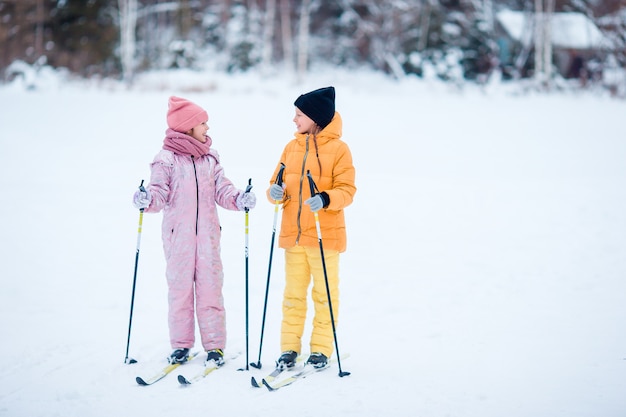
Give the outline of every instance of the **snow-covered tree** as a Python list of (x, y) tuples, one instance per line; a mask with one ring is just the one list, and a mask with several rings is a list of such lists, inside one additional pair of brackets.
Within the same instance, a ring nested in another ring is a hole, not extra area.
[(275, 31), (276, 11), (276, 0), (266, 0), (265, 18), (263, 24), (263, 35), (261, 67), (263, 72), (267, 73), (272, 63), (273, 55), (273, 36)]
[(294, 62), (294, 53), (292, 31), (292, 27), (291, 12), (292, 12), (290, 0), (281, 0), (281, 35), (283, 54), (283, 61), (287, 72), (294, 74), (295, 69)]
[(535, 29), (534, 33), (535, 63), (535, 80), (540, 86), (548, 87), (553, 76), (552, 55), (552, 15), (554, 11), (555, 4), (555, 0), (535, 0), (535, 17), (534, 21)]
[(297, 66), (297, 78), (299, 82), (303, 81), (308, 65), (309, 44), (311, 9), (311, 0), (302, 0), (299, 17), (298, 43)]
[[(329, 2), (318, 0), (89, 0), (0, 0), (0, 72), (18, 58), (29, 64), (40, 62), (43, 55), (51, 67), (66, 67), (72, 72), (82, 74), (121, 75), (129, 83), (137, 72), (165, 68), (209, 68), (217, 70), (236, 71), (256, 68), (267, 74), (278, 68), (287, 70), (300, 80), (319, 63), (352, 68), (367, 67), (398, 77), (432, 74), (444, 80), (476, 80), (482, 83), (497, 64), (495, 60), (501, 40), (494, 25), (494, 10), (507, 9), (526, 12), (529, 16), (520, 45), (511, 45), (507, 69), (510, 78), (533, 75), (540, 85), (549, 85), (553, 72), (552, 34), (551, 16), (553, 12), (571, 11), (582, 12), (599, 26), (607, 39), (611, 39), (616, 66), (626, 68), (624, 6), (621, 0), (342, 0)], [(594, 62), (597, 80), (601, 78), (603, 62)], [(555, 65), (560, 64), (560, 55), (555, 54)]]
[(136, 38), (137, 10), (137, 0), (118, 0), (119, 8), (120, 36), (120, 59), (122, 67), (123, 78), (126, 83), (131, 83), (134, 75), (135, 63)]

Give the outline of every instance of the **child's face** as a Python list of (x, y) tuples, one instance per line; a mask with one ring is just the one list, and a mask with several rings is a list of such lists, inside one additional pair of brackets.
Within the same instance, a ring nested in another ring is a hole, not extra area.
[(203, 122), (192, 129), (187, 134), (200, 142), (205, 143), (207, 140), (206, 133), (208, 132), (209, 128), (207, 124), (207, 122)]
[(295, 116), (293, 120), (296, 125), (298, 133), (312, 133), (316, 125), (315, 122), (306, 115), (298, 108), (296, 106), (295, 112)]

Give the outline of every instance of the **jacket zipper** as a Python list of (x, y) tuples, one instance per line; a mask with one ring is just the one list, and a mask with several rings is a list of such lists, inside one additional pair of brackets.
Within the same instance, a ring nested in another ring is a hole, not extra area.
[(194, 157), (192, 154), (191, 158), (193, 166), (196, 185), (196, 220), (195, 227), (196, 237), (198, 234), (198, 230), (199, 208), (199, 186), (196, 167)]
[(303, 188), (303, 183), (305, 176), (305, 167), (308, 154), (309, 150), (309, 135), (307, 135), (305, 143), (306, 144), (305, 148), (305, 152), (302, 164), (300, 181), (299, 194), (299, 199), (297, 221), (297, 227), (298, 231), (296, 241), (296, 245), (298, 245), (301, 234), (301, 214), (302, 210)]

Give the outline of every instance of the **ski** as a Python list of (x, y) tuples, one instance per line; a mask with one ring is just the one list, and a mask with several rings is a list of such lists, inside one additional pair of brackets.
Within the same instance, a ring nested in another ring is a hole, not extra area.
[[(261, 382), (266, 381), (269, 383), (273, 382), (282, 372), (287, 371), (293, 371), (295, 368), (277, 368), (269, 374), (263, 378), (262, 378)], [(251, 380), (251, 386), (257, 388), (261, 388), (262, 386), (252, 375)], [(301, 355), (296, 358), (296, 363), (300, 363), (303, 359)]]
[[(268, 382), (269, 383), (274, 381), (280, 374), (286, 370), (287, 369), (281, 368), (276, 368), (275, 370), (263, 378), (262, 379), (262, 383)], [(254, 377), (253, 375), (251, 378), (251, 385), (256, 388), (261, 388), (261, 386)]]
[(192, 360), (196, 355), (197, 357), (197, 352), (189, 355), (188, 359), (182, 363), (178, 363), (170, 364), (166, 366), (160, 371), (153, 376), (147, 379), (145, 379), (139, 376), (136, 377), (136, 381), (138, 385), (145, 386), (152, 385), (165, 377), (181, 365), (186, 363)]
[(189, 379), (182, 375), (178, 374), (178, 382), (182, 385), (190, 385), (196, 383), (204, 378), (212, 372), (220, 368), (212, 361), (213, 363), (205, 367), (202, 371), (198, 373), (194, 376)]
[(305, 364), (302, 370), (291, 376), (281, 380), (273, 384), (269, 381), (265, 379), (262, 380), (263, 385), (270, 391), (275, 391), (286, 386), (290, 385), (300, 379), (306, 378), (306, 377), (315, 372), (322, 371), (329, 368), (331, 364), (328, 364), (324, 367), (320, 368), (316, 368), (311, 365)]
[[(206, 363), (204, 369), (200, 372), (193, 376), (188, 378), (181, 374), (179, 374), (177, 378), (179, 383), (184, 386), (194, 384), (200, 381), (206, 377), (211, 373), (221, 367), (217, 365), (214, 361), (209, 361), (212, 363)], [(232, 360), (238, 357), (242, 352), (237, 352), (227, 357), (227, 361)]]
[[(320, 368), (316, 368), (313, 366), (305, 363), (302, 369), (293, 375), (274, 383), (271, 383), (278, 377), (276, 376), (270, 380), (263, 379), (262, 382), (265, 387), (270, 391), (275, 391), (279, 389), (292, 384), (298, 380), (303, 379), (310, 375), (314, 373), (323, 371), (329, 368), (332, 364), (336, 362), (336, 359), (331, 359), (326, 366)], [(349, 355), (346, 354), (341, 356), (341, 359), (347, 358)], [(345, 373), (339, 376), (344, 376), (349, 375), (349, 373)]]

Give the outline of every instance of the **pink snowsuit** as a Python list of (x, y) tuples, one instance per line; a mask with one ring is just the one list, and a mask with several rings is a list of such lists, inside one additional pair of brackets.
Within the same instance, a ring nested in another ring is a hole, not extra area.
[(202, 345), (205, 350), (224, 349), (226, 341), (225, 313), (222, 293), (223, 269), (220, 254), (221, 229), (216, 204), (230, 210), (237, 210), (236, 199), (243, 191), (236, 188), (225, 176), (216, 151), (211, 149), (208, 154), (198, 158), (176, 154), (169, 150), (160, 150), (151, 165), (151, 178), (148, 187), (153, 199), (145, 212), (158, 212), (163, 210), (162, 237), (166, 263), (166, 275), (169, 290), (168, 294), (169, 310), (168, 319), (171, 345), (172, 349), (193, 347), (195, 342), (194, 298)]

